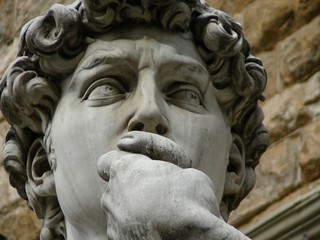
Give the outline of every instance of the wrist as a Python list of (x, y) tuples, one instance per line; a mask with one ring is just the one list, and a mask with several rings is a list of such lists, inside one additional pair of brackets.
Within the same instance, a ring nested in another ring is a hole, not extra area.
[(212, 219), (212, 224), (210, 228), (206, 232), (202, 238), (196, 238), (198, 239), (209, 240), (214, 239), (218, 239), (237, 240), (251, 240), (241, 232), (223, 220), (214, 216), (214, 219)]
[(210, 213), (207, 213), (204, 217), (202, 223), (198, 226), (198, 230), (194, 231), (193, 230), (186, 240), (210, 240), (217, 239), (238, 240), (251, 240), (241, 232), (232, 226), (230, 225), (222, 219)]

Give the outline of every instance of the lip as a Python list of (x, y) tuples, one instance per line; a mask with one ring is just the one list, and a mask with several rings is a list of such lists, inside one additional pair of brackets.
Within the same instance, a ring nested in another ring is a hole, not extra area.
[(192, 168), (192, 161), (182, 147), (178, 144), (170, 139), (160, 135), (148, 132), (138, 131), (132, 131), (123, 136), (120, 140), (117, 145), (120, 150), (133, 153), (145, 155), (154, 160), (159, 160), (169, 162), (174, 164), (182, 168)]
[(127, 134), (120, 139), (134, 139), (134, 136), (133, 135), (129, 133), (130, 134)]

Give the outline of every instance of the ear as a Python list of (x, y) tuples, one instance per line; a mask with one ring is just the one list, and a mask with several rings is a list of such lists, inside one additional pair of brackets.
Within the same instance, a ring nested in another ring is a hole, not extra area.
[(229, 154), (229, 160), (225, 180), (224, 192), (222, 201), (220, 207), (221, 214), (224, 219), (227, 220), (229, 215), (229, 210), (230, 206), (228, 206), (233, 200), (241, 192), (245, 179), (245, 175), (246, 170), (245, 165), (245, 151), (243, 142), (241, 138), (237, 135), (233, 133), (232, 138), (233, 138)]
[(46, 151), (44, 147), (43, 142), (39, 137), (32, 144), (29, 150), (26, 167), (27, 171), (27, 176), (26, 191), (29, 205), (37, 214), (39, 218), (44, 212), (42, 208), (44, 199), (49, 197), (56, 196), (55, 186), (54, 179), (53, 171), (49, 163)]
[(51, 239), (66, 239), (65, 226), (63, 213), (61, 210), (56, 194), (53, 170), (56, 165), (54, 150), (52, 146), (47, 147), (51, 150), (46, 150), (42, 137), (38, 137), (32, 144), (29, 150), (26, 167), (27, 171), (27, 181), (25, 186), (28, 200), (28, 205), (36, 214), (39, 219), (43, 219), (43, 226), (40, 233), (40, 240)]

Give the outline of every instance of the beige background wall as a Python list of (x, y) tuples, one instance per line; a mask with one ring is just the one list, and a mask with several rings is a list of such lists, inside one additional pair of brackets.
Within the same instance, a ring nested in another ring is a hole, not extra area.
[[(269, 76), (269, 81), (265, 95), (267, 99), (262, 105), (266, 115), (265, 122), (270, 131), (271, 139), (271, 145), (257, 169), (257, 183), (254, 190), (231, 217), (230, 222), (241, 229), (247, 228), (265, 217), (271, 212), (316, 187), (320, 185), (320, 43), (320, 0), (210, 0), (212, 5), (229, 13), (242, 23), (246, 35), (252, 45), (253, 53), (263, 60)], [(20, 29), (27, 20), (44, 12), (55, 2), (69, 3), (73, 0), (23, 0), (0, 0), (0, 77), (8, 65), (15, 57)], [(30, 240), (37, 239), (40, 224), (13, 189), (9, 187), (7, 175), (4, 171), (1, 162), (0, 175), (0, 233), (11, 240)], [(2, 143), (8, 126), (0, 116), (0, 140)]]

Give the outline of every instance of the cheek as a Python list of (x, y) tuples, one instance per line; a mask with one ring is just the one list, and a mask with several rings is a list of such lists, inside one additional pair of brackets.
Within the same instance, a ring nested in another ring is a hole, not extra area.
[(231, 132), (229, 128), (220, 114), (200, 115), (199, 114), (187, 113), (182, 119), (182, 116), (175, 120), (175, 124), (172, 128), (172, 132), (174, 140), (183, 147), (194, 161), (193, 167), (204, 172), (204, 173), (210, 177), (216, 188), (216, 194), (219, 200), (221, 199), (223, 190), (226, 171), (228, 160), (230, 142)]
[(117, 150), (117, 144), (126, 131), (127, 131), (128, 119), (127, 109), (124, 109), (123, 106), (117, 107), (116, 103), (115, 105), (95, 108), (90, 108), (86, 109), (85, 124), (85, 130), (88, 139), (87, 142), (90, 146), (96, 157), (97, 158), (106, 153), (112, 150)]
[(219, 158), (224, 157), (228, 151), (226, 150), (229, 145), (229, 141), (230, 129), (226, 124), (224, 120), (221, 115), (208, 114), (208, 115), (195, 114), (190, 112), (185, 111), (178, 114), (171, 118), (170, 125), (173, 140), (180, 144), (185, 150), (187, 150), (190, 156), (194, 156), (194, 162), (196, 167), (205, 156), (208, 160), (209, 155), (211, 159), (214, 158)]
[(105, 184), (103, 180), (98, 175), (96, 168), (97, 155), (93, 145), (92, 139), (95, 134), (91, 129), (87, 127), (87, 123), (92, 120), (88, 118), (89, 114), (85, 113), (79, 108), (70, 108), (62, 102), (57, 109), (53, 120), (51, 133), (52, 142), (55, 152), (57, 167), (54, 173), (55, 177), (58, 200), (67, 219), (74, 224), (77, 224), (77, 219), (88, 219), (88, 221), (95, 222), (90, 216), (97, 216), (98, 219), (103, 217), (100, 208), (100, 200)]

